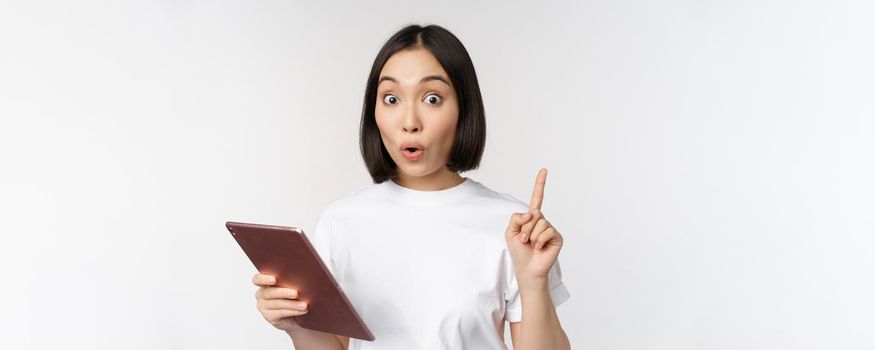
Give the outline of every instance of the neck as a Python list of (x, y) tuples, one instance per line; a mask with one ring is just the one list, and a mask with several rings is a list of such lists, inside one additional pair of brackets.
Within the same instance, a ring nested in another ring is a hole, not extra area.
[(439, 191), (454, 187), (464, 182), (464, 178), (456, 172), (451, 171), (446, 168), (440, 170), (424, 176), (413, 176), (399, 172), (400, 173), (389, 181), (394, 181), (400, 186), (416, 190), (425, 191)]

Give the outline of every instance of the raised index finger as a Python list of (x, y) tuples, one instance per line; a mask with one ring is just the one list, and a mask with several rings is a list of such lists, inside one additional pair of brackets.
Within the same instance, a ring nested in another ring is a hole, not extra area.
[(532, 196), (530, 203), (530, 209), (541, 209), (541, 207), (544, 195), (544, 191), (547, 173), (547, 168), (541, 168), (537, 176)]

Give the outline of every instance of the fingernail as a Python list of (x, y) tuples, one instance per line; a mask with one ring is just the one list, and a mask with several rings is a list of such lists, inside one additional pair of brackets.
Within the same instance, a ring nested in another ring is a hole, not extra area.
[(526, 243), (526, 234), (523, 234), (521, 238), (521, 242), (524, 243)]

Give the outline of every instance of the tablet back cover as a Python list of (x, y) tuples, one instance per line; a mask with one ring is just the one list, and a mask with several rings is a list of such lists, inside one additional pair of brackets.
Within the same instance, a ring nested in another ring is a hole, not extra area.
[(375, 339), (310, 242), (301, 229), (294, 227), (264, 225), (228, 221), (226, 227), (260, 273), (275, 276), (276, 280), (275, 286), (298, 290), (298, 300), (307, 302), (309, 313), (293, 317), (304, 328), (371, 341)]

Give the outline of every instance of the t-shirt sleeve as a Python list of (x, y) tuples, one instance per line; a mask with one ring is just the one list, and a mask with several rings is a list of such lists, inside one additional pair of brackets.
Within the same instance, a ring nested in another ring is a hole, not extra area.
[[(512, 261), (509, 256), (505, 256), (508, 260), (506, 271), (508, 278), (508, 282), (505, 287), (504, 296), (506, 304), (505, 319), (509, 322), (520, 322), (522, 318), (522, 305), (515, 273)], [(558, 257), (554, 264), (548, 272), (548, 289), (554, 306), (558, 306), (570, 298), (570, 294), (563, 282), (559, 260)]]
[(332, 274), (336, 276), (334, 263), (331, 257), (331, 220), (326, 210), (322, 210), (313, 230), (306, 234), (308, 239), (314, 247), (322, 260), (330, 270)]

